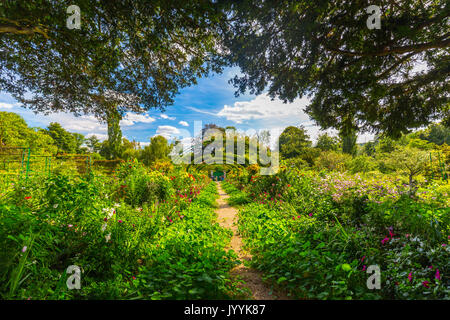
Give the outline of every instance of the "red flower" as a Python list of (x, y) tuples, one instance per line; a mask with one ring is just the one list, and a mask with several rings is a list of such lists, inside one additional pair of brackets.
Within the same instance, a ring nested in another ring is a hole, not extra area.
[(31, 196), (24, 197), (26, 198), (24, 199), (28, 200), (32, 198)]
[(429, 281), (424, 281), (422, 282), (423, 286), (426, 286), (424, 287), (429, 288), (428, 283), (429, 285)]
[(291, 187), (290, 183), (289, 185), (288, 183), (287, 187)]

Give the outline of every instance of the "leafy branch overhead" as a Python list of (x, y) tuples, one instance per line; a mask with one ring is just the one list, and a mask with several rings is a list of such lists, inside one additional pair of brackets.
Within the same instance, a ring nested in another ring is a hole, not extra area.
[(381, 30), (370, 30), (365, 26), (369, 16), (364, 9), (371, 5), (371, 1), (344, 1), (340, 0), (310, 1), (291, 1), (245, 1), (230, 5), (232, 14), (222, 26), (229, 51), (228, 62), (240, 66), (244, 75), (240, 77), (236, 76), (232, 81), (238, 89), (237, 94), (247, 91), (258, 94), (268, 89), (269, 95), (291, 101), (304, 95), (312, 96), (313, 100), (306, 110), (313, 119), (324, 128), (334, 127), (347, 130), (351, 128), (386, 133), (396, 136), (410, 128), (418, 127), (437, 119), (450, 119), (449, 101), (450, 47), (449, 27), (450, 5), (447, 1), (376, 1), (381, 9)]
[(196, 83), (196, 79), (205, 75), (210, 71), (219, 71), (218, 57), (213, 26), (220, 16), (209, 1), (185, 1), (178, 3), (163, 1), (101, 1), (94, 4), (90, 1), (77, 1), (81, 14), (81, 30), (67, 29), (66, 24), (67, 17), (66, 8), (73, 3), (69, 1), (41, 0), (30, 2), (7, 1), (0, 6), (0, 23), (0, 90), (9, 92), (18, 100), (37, 112), (66, 111), (76, 114), (92, 114), (105, 121), (106, 110), (117, 107), (121, 112), (128, 111), (142, 112), (151, 108), (163, 108), (173, 102), (173, 98), (180, 88)]

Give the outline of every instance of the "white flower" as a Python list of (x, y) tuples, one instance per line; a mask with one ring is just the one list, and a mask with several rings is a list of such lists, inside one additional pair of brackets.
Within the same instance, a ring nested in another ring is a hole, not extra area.
[(109, 242), (111, 238), (111, 233), (109, 233), (109, 234), (105, 236), (106, 242)]
[(101, 228), (102, 232), (104, 232), (106, 230), (107, 224), (108, 223), (104, 223)]
[(120, 204), (119, 203), (115, 203), (114, 206), (116, 208), (120, 207)]
[(112, 207), (110, 211), (108, 214), (108, 218), (112, 218), (115, 212), (115, 211)]
[(55, 204), (53, 207), (55, 210), (57, 208), (59, 204)]

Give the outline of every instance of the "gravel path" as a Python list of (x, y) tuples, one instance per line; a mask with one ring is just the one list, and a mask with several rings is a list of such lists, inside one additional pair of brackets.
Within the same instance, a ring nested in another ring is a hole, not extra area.
[[(228, 196), (223, 190), (219, 182), (217, 184), (219, 192), (219, 197), (218, 201), (219, 207), (216, 211), (218, 215), (218, 222), (221, 226), (232, 230), (233, 236), (228, 247), (238, 254), (239, 259), (242, 261), (246, 260), (248, 261), (252, 259), (250, 253), (244, 251), (242, 247), (242, 240), (238, 232), (237, 222), (238, 219), (237, 210), (229, 205), (226, 200)], [(231, 276), (241, 278), (245, 283), (243, 286), (249, 289), (252, 294), (252, 299), (257, 300), (287, 300), (289, 299), (284, 293), (273, 290), (261, 280), (261, 272), (245, 266), (242, 263), (231, 270)]]

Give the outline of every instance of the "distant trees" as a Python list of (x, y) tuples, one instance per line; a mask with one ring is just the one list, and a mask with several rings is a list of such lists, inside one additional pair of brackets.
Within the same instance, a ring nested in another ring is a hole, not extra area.
[(418, 137), (421, 139), (426, 140), (433, 143), (437, 145), (441, 145), (445, 144), (450, 145), (450, 127), (444, 125), (444, 123), (439, 123), (441, 124), (434, 124), (430, 125), (427, 129), (423, 130), (418, 133)]
[(48, 135), (46, 131), (41, 129), (33, 128), (28, 127), (25, 121), (21, 116), (14, 113), (6, 112), (0, 112), (0, 147), (22, 147), (31, 148), (31, 152), (36, 152), (42, 154), (53, 154), (57, 152), (58, 148), (55, 146), (55, 142), (50, 135)]
[(339, 141), (337, 137), (333, 137), (327, 134), (328, 133), (323, 133), (318, 136), (318, 139), (315, 147), (323, 151), (337, 151), (339, 147)]
[(86, 139), (86, 144), (89, 149), (90, 152), (94, 153), (98, 153), (101, 149), (101, 143), (97, 136), (93, 135)]
[(300, 127), (289, 126), (282, 132), (279, 138), (279, 150), (282, 157), (286, 159), (297, 157), (301, 155), (305, 148), (310, 148), (312, 143), (304, 127), (300, 126)]
[(106, 146), (104, 150), (105, 155), (107, 159), (114, 159), (120, 157), (121, 153), (122, 132), (121, 131), (120, 124), (121, 116), (119, 112), (115, 109), (110, 109), (107, 113), (107, 117), (108, 121), (107, 122), (108, 138)]
[(430, 157), (429, 153), (418, 149), (412, 148), (403, 148), (390, 153), (388, 161), (389, 164), (398, 171), (405, 173), (408, 176), (410, 188), (411, 193), (414, 193), (414, 183), (415, 185), (414, 177), (420, 173), (424, 172), (429, 165)]
[(66, 130), (58, 123), (52, 122), (47, 128), (46, 132), (53, 140), (58, 149), (58, 153), (72, 154), (79, 153), (81, 145), (84, 143), (84, 136), (80, 134), (76, 133), (71, 133)]
[(142, 153), (141, 157), (145, 165), (149, 165), (153, 163), (158, 160), (168, 160), (169, 156), (172, 146), (168, 144), (168, 140), (164, 137), (159, 135), (151, 138), (150, 145), (145, 147)]

